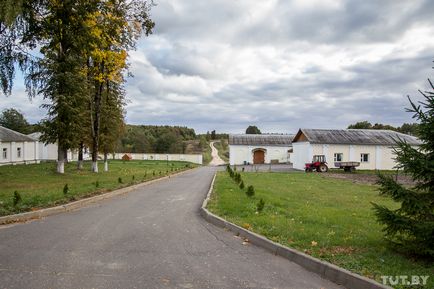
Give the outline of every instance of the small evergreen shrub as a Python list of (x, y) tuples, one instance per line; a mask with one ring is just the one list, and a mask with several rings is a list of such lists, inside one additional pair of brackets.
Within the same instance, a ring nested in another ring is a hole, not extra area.
[(63, 188), (63, 194), (66, 195), (68, 194), (69, 190), (68, 184), (65, 184)]
[(14, 207), (18, 205), (21, 202), (22, 198), (20, 194), (21, 193), (19, 193), (16, 191), (14, 191), (13, 198), (13, 205)]
[(99, 183), (98, 179), (95, 183), (95, 187), (98, 188), (99, 187)]
[(122, 184), (123, 182), (121, 177), (118, 177), (118, 183)]
[(132, 180), (134, 183), (135, 179), (135, 175), (132, 175)]
[(241, 177), (240, 173), (236, 173), (234, 177), (235, 182), (238, 184), (242, 181), (241, 178)]
[(239, 183), (239, 187), (242, 191), (245, 187), (245, 185), (243, 181), (241, 179), (240, 185)]
[(249, 197), (253, 197), (255, 193), (255, 190), (253, 186), (251, 185), (249, 186), (248, 187), (246, 193), (247, 196)]
[(256, 206), (257, 208), (257, 212), (259, 212), (259, 213), (263, 211), (265, 204), (264, 200), (261, 198), (257, 204)]
[(155, 169), (153, 172), (153, 176), (157, 175), (156, 174)]

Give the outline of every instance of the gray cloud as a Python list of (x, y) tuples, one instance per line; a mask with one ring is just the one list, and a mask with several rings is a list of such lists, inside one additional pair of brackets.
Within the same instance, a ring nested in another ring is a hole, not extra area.
[[(130, 53), (131, 69), (135, 77), (128, 80), (126, 88), (128, 98), (127, 119), (128, 123), (188, 125), (200, 132), (215, 129), (226, 132), (241, 132), (250, 124), (258, 125), (262, 130), (270, 132), (294, 132), (300, 127), (341, 128), (360, 120), (398, 125), (411, 121), (411, 114), (404, 112), (408, 105), (406, 94), (420, 100), (417, 89), (426, 87), (426, 78), (432, 75), (432, 61), (434, 57), (434, 41), (428, 36), (434, 33), (434, 6), (427, 0), (403, 1), (397, 0), (371, 1), (317, 0), (223, 1), (159, 0), (152, 12), (156, 27), (154, 35), (140, 40), (137, 51)], [(0, 103), (0, 108), (15, 106), (33, 120), (43, 117), (44, 111), (37, 108), (42, 100), (30, 105), (22, 91)]]

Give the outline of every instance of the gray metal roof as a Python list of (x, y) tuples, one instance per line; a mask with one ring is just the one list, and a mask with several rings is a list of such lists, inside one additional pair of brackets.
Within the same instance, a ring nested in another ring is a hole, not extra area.
[(259, 146), (263, 145), (270, 146), (291, 146), (294, 135), (285, 134), (281, 135), (275, 134), (230, 134), (229, 137), (229, 145), (254, 145)]
[(358, 129), (357, 129), (300, 129), (294, 139), (294, 142), (298, 141), (301, 134), (305, 136), (310, 143), (319, 144), (348, 144), (371, 145), (395, 145), (397, 141), (402, 140), (411, 145), (420, 145), (421, 143), (419, 139), (415, 137), (397, 132), (389, 130)]
[(0, 142), (25, 142), (23, 141), (31, 142), (35, 141), (33, 138), (15, 131), (9, 129), (4, 127), (0, 126)]

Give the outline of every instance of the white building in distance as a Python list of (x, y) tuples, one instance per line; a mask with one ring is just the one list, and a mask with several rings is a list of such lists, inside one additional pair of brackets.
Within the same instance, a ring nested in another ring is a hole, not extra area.
[(345, 162), (350, 161), (360, 162), (358, 169), (377, 170), (393, 170), (396, 164), (393, 151), (398, 140), (402, 140), (413, 146), (418, 146), (422, 143), (416, 137), (389, 130), (349, 129), (300, 129), (294, 138), (292, 143), (293, 149), (293, 158), (292, 156), (293, 167), (297, 169), (304, 169), (306, 163), (311, 162), (314, 155), (325, 155), (329, 168), (334, 168), (334, 162), (341, 161)]
[(38, 155), (39, 146), (39, 142), (31, 137), (9, 129), (4, 127), (0, 126), (0, 165), (15, 164), (22, 164), (35, 163), (39, 162)]
[(293, 135), (262, 134), (235, 134), (233, 135), (229, 135), (229, 158), (230, 165), (256, 164), (273, 163), (291, 163), (292, 143)]

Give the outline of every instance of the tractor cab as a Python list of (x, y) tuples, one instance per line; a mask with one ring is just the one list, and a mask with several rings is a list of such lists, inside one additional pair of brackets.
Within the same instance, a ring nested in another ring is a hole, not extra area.
[(306, 163), (305, 166), (305, 171), (308, 172), (312, 172), (315, 170), (318, 172), (327, 172), (328, 170), (328, 168), (325, 155), (314, 155), (311, 163)]

